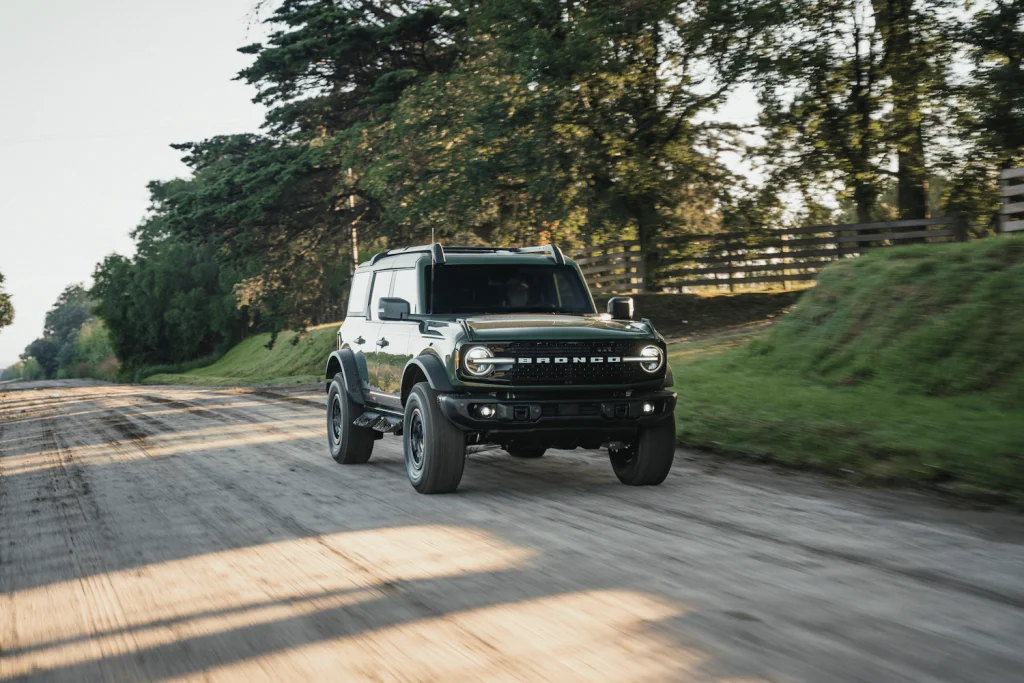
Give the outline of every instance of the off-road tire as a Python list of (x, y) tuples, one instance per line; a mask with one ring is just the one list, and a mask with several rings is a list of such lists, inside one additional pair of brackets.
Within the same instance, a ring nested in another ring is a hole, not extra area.
[(521, 447), (511, 447), (506, 450), (512, 457), (526, 459), (534, 459), (542, 457), (545, 453), (547, 449), (540, 447), (529, 447), (525, 448)]
[(373, 429), (354, 426), (353, 421), (363, 413), (363, 408), (353, 401), (346, 390), (343, 375), (339, 372), (333, 379), (328, 393), (327, 412), (327, 431), (329, 448), (333, 459), (340, 464), (362, 464), (367, 462), (371, 457), (375, 436)]
[(425, 382), (420, 382), (413, 387), (406, 401), (403, 426), (403, 447), (407, 474), (412, 485), (420, 493), (429, 494), (454, 492), (460, 483), (465, 463), (465, 435), (441, 411), (438, 400), (438, 394)]
[(675, 421), (673, 416), (653, 426), (641, 429), (635, 442), (628, 447), (609, 452), (610, 460), (615, 474), (623, 484), (635, 486), (658, 485), (665, 480), (673, 464), (675, 447)]

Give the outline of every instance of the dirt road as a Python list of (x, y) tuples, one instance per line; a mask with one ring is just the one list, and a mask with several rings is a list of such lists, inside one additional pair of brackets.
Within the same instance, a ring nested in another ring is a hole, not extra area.
[(618, 485), (603, 455), (587, 452), (561, 453), (519, 462), (498, 451), (471, 455), (459, 494), (421, 497), (408, 486), (396, 438), (379, 441), (369, 465), (341, 467), (327, 456), (320, 393), (274, 394), (188, 388), (54, 385), (33, 390), (0, 389), (0, 679), (63, 681), (153, 679), (256, 680), (851, 681), (1024, 681), (1024, 525), (1019, 517), (945, 509), (914, 495), (848, 492), (813, 480), (729, 465), (680, 452), (675, 469), (662, 487), (636, 490)]

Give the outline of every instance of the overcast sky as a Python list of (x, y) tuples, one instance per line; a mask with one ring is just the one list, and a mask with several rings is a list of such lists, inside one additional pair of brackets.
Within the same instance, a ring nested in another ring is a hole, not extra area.
[(128, 234), (147, 210), (146, 182), (185, 175), (186, 169), (169, 143), (202, 139), (216, 134), (257, 131), (264, 112), (251, 102), (252, 88), (230, 79), (250, 60), (235, 49), (262, 37), (263, 27), (248, 20), (256, 0), (0, 0), (0, 268), (16, 306), (16, 323), (0, 332), (0, 368), (12, 364), (28, 343), (41, 334), (45, 313), (66, 285), (89, 280), (96, 263), (113, 251), (128, 255), (134, 250)]
[[(95, 265), (109, 253), (133, 254), (130, 233), (147, 211), (147, 181), (184, 175), (187, 170), (169, 143), (199, 140), (219, 134), (257, 131), (264, 111), (250, 102), (254, 90), (231, 78), (252, 59), (235, 51), (238, 47), (261, 40), (266, 30), (250, 16), (257, 0), (0, 0), (0, 267), (17, 311), (14, 324), (0, 332), (0, 369), (14, 363), (26, 345), (41, 334), (45, 314), (66, 285), (89, 281)], [(746, 122), (753, 121), (754, 97), (746, 90), (728, 104), (722, 118)]]

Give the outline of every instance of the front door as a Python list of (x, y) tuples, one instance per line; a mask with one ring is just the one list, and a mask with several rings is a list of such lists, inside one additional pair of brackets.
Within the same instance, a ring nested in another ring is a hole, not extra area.
[(374, 273), (367, 316), (367, 332), (366, 357), (368, 368), (371, 400), (376, 403), (382, 403), (382, 394), (386, 393), (382, 386), (378, 368), (381, 354), (388, 352), (388, 344), (382, 337), (384, 330), (389, 327), (392, 323), (379, 320), (379, 300), (390, 295), (395, 270), (382, 270)]
[[(405, 367), (416, 351), (414, 347), (418, 335), (419, 321), (383, 321), (377, 339), (376, 368), (376, 379), (373, 391), (381, 393), (374, 396), (374, 400), (386, 406), (397, 409), (401, 409), (401, 382)], [(421, 290), (418, 279), (420, 271), (412, 268), (394, 270), (390, 296), (406, 300), (410, 305), (410, 313), (416, 314), (422, 313)]]

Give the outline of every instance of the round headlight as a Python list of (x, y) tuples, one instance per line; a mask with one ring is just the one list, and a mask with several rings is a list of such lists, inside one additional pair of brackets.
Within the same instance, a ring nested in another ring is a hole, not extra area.
[(650, 361), (645, 360), (640, 362), (641, 367), (648, 373), (653, 373), (658, 371), (662, 366), (664, 358), (662, 350), (659, 347), (651, 345), (644, 348), (640, 353), (641, 358), (650, 358)]
[(466, 369), (470, 374), (478, 377), (482, 377), (491, 374), (494, 368), (493, 363), (481, 362), (493, 358), (493, 354), (485, 347), (481, 346), (477, 346), (469, 349), (465, 354), (465, 365)]

